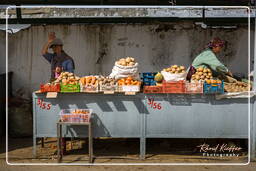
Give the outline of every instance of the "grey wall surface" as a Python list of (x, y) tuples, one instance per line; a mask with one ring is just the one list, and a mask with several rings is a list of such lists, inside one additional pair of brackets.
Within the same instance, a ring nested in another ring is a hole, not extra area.
[[(222, 61), (230, 68), (232, 72), (238, 72), (247, 73), (248, 67), (248, 32), (247, 27), (241, 27), (234, 29), (203, 29), (199, 26), (195, 26), (192, 22), (180, 22), (178, 23), (152, 24), (124, 24), (90, 25), (59, 25), (33, 26), (17, 33), (9, 35), (9, 70), (14, 72), (13, 79), (13, 88), (15, 93), (25, 97), (31, 97), (31, 92), (39, 89), (39, 84), (47, 82), (50, 76), (50, 64), (41, 56), (40, 52), (43, 45), (47, 40), (47, 34), (52, 31), (56, 32), (56, 36), (64, 40), (64, 49), (68, 54), (74, 58), (76, 68), (75, 73), (80, 76), (91, 74), (110, 74), (115, 61), (120, 58), (128, 56), (134, 56), (139, 63), (139, 72), (159, 71), (165, 67), (174, 64), (189, 66), (196, 55), (200, 53), (211, 38), (217, 36), (227, 41), (227, 46), (219, 56)], [(1, 71), (4, 66), (2, 55), (5, 54), (5, 46), (3, 43), (5, 39), (5, 34), (1, 31), (0, 38), (0, 49), (1, 61), (0, 65)], [(252, 39), (254, 33), (250, 33)]]

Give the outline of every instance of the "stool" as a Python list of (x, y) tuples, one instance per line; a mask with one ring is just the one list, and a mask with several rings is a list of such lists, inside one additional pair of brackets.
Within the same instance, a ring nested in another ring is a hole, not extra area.
[(58, 121), (60, 122), (57, 122), (57, 151), (58, 159), (58, 163), (62, 161), (62, 157), (63, 157), (61, 153), (62, 145), (61, 146), (62, 136), (62, 125), (75, 125), (88, 126), (88, 131), (89, 147), (89, 163), (92, 163), (93, 159), (93, 141), (92, 130), (92, 126), (91, 122), (80, 123), (68, 122), (64, 122)]

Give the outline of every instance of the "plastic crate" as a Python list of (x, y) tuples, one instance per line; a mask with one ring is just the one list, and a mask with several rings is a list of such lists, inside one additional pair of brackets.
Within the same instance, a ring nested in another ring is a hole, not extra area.
[[(92, 109), (63, 109), (62, 111), (61, 109), (59, 116), (60, 114), (60, 119), (62, 122), (66, 122), (81, 123), (86, 123), (90, 122), (91, 115), (92, 113)], [(82, 112), (80, 113), (73, 113), (75, 112)], [(85, 114), (81, 113), (83, 112), (87, 113)]]
[(117, 84), (110, 86), (105, 85), (100, 83), (99, 86), (99, 90), (100, 92), (109, 91), (119, 92), (120, 90), (118, 88), (118, 84)]
[(186, 82), (185, 85), (185, 93), (192, 94), (202, 94), (203, 92), (203, 82)]
[(89, 85), (87, 86), (80, 84), (80, 92), (82, 92), (95, 93), (99, 92), (99, 85), (98, 84), (94, 85)]
[(144, 79), (142, 78), (147, 78), (154, 79), (154, 78), (157, 73), (155, 72), (144, 72), (146, 73), (141, 73), (141, 78)]
[(61, 84), (61, 92), (80, 92), (80, 85), (78, 84), (69, 84), (65, 85)]
[(224, 92), (224, 84), (222, 80), (222, 83), (218, 83), (206, 84), (208, 83), (204, 82), (204, 87), (203, 90), (204, 88), (204, 94), (223, 94)]
[(124, 85), (122, 86), (121, 87), (121, 91), (124, 92), (139, 92), (140, 90), (140, 85)]
[(172, 93), (176, 94), (185, 93), (185, 81), (173, 81), (169, 82), (163, 81), (163, 92), (166, 93)]
[(143, 73), (141, 74), (141, 78), (142, 80), (144, 85), (149, 86), (155, 86), (156, 84), (156, 80), (155, 82), (154, 78), (157, 73), (149, 72), (145, 72), (147, 73)]
[(144, 86), (143, 89), (143, 93), (147, 94), (152, 93), (163, 93), (163, 86)]
[(60, 84), (53, 84), (55, 85), (49, 84), (41, 84), (40, 87), (40, 91), (43, 92), (60, 92), (61, 88), (60, 89)]

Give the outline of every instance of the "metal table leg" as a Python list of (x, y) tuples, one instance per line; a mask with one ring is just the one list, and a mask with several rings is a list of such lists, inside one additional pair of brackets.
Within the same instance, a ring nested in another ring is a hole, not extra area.
[(88, 131), (89, 145), (89, 162), (92, 163), (93, 161), (93, 142), (92, 129), (92, 125), (90, 122), (88, 126)]
[(41, 138), (41, 148), (44, 148), (44, 138)]

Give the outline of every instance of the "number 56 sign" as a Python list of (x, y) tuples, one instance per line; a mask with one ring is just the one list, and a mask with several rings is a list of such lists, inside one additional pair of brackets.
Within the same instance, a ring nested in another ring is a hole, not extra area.
[(162, 108), (161, 103), (159, 103), (155, 102), (153, 98), (149, 98), (147, 103), (149, 107), (152, 107), (150, 108), (161, 110)]

